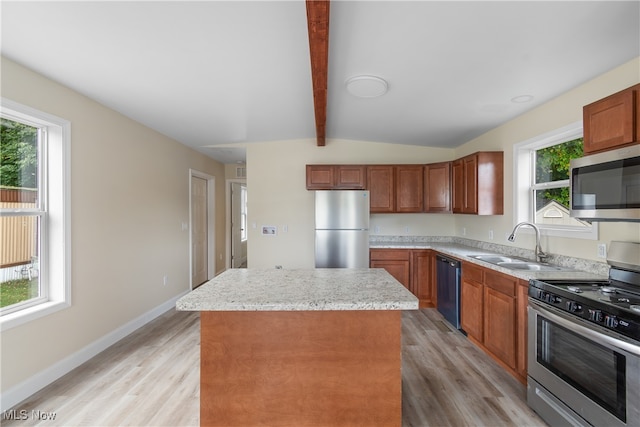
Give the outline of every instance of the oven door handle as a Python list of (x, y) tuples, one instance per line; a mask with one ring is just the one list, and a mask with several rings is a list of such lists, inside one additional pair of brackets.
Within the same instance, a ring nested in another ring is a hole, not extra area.
[(570, 320), (551, 311), (535, 301), (530, 299), (529, 302), (529, 309), (540, 315), (547, 318), (564, 327), (578, 334), (591, 339), (596, 342), (609, 345), (640, 357), (640, 345), (635, 344), (621, 339), (604, 334), (603, 333), (586, 327), (577, 322)]

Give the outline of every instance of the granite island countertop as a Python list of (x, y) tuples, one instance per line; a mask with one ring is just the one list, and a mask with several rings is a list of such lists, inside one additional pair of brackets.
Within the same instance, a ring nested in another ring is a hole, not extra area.
[(180, 311), (319, 311), (342, 310), (418, 310), (418, 299), (399, 282), (383, 269), (233, 269), (227, 270), (176, 301), (176, 309)]

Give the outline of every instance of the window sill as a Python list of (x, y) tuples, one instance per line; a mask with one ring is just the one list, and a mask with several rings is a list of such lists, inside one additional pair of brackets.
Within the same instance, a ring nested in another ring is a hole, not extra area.
[(0, 317), (0, 331), (5, 331), (37, 319), (67, 308), (70, 307), (70, 303), (63, 301), (51, 301), (8, 314)]

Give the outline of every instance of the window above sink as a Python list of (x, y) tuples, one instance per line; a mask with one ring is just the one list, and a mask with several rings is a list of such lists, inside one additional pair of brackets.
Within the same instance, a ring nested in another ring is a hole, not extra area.
[[(535, 223), (543, 235), (549, 236), (578, 238), (598, 240), (598, 224), (579, 220), (570, 217), (568, 207), (564, 206), (568, 197), (569, 179), (569, 170), (568, 163), (571, 157), (579, 155), (583, 133), (582, 120), (564, 127), (515, 144), (513, 153), (514, 183), (514, 224), (525, 221)], [(562, 157), (566, 163), (566, 169), (559, 163), (548, 160)]]

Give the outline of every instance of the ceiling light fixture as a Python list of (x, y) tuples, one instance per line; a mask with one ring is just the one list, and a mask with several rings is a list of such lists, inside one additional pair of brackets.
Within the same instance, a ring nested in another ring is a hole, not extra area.
[(531, 95), (521, 95), (513, 98), (511, 100), (512, 103), (526, 103), (532, 101), (534, 97)]
[(388, 85), (386, 81), (378, 77), (367, 75), (361, 75), (349, 78), (345, 83), (347, 91), (356, 97), (365, 98), (371, 98), (378, 97), (386, 93), (388, 89)]

